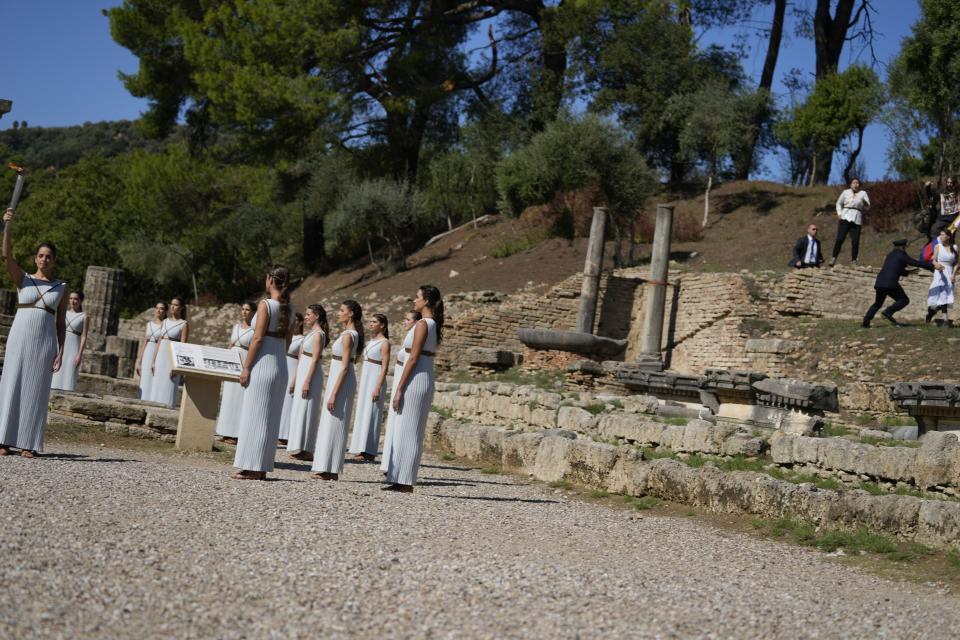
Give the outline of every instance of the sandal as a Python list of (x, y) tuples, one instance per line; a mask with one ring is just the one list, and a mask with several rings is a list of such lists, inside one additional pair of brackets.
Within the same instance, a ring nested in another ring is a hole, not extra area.
[(415, 488), (411, 485), (392, 484), (385, 487), (382, 487), (381, 490), (386, 491), (390, 491), (404, 493), (413, 493)]
[(243, 470), (239, 470), (230, 476), (233, 480), (266, 480), (266, 472), (260, 472)]
[(313, 453), (306, 451), (301, 451), (290, 455), (290, 457), (297, 460), (304, 461), (313, 461)]
[(5, 456), (10, 454), (10, 451), (8, 447), (4, 446), (0, 446), (0, 456)]
[(313, 479), (319, 480), (338, 481), (338, 474), (334, 473), (326, 472), (320, 472), (316, 473), (312, 473), (310, 477)]
[(237, 438), (229, 437), (224, 437), (222, 441), (226, 444), (234, 445), (238, 444), (238, 440)]
[(24, 449), (20, 451), (20, 457), (27, 458), (34, 458), (38, 457), (38, 454), (33, 451)]

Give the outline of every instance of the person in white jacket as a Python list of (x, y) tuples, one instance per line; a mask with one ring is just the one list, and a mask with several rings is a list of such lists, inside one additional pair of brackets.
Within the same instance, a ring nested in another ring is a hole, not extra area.
[(859, 243), (863, 219), (863, 212), (870, 207), (870, 201), (867, 192), (860, 189), (860, 180), (855, 177), (850, 182), (850, 187), (842, 192), (836, 203), (836, 210), (838, 217), (838, 227), (836, 239), (834, 244), (830, 266), (835, 265), (843, 244), (849, 233), (851, 240), (851, 260), (854, 265), (858, 265)]

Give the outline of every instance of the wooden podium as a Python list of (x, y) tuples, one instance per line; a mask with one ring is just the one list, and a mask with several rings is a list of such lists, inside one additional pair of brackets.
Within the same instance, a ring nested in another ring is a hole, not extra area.
[(184, 377), (184, 390), (179, 415), (175, 447), (182, 450), (209, 451), (213, 449), (214, 435), (220, 400), (221, 382), (238, 382), (243, 363), (242, 354), (225, 349), (185, 343), (169, 342), (170, 347), (171, 371)]

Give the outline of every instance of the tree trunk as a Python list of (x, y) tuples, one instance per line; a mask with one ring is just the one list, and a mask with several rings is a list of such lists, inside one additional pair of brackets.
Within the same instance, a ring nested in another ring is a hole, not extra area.
[(704, 215), (702, 223), (702, 228), (706, 228), (708, 223), (709, 211), (709, 198), (712, 185), (712, 173), (708, 176), (708, 180), (705, 192), (704, 211)]
[(851, 172), (861, 151), (864, 132), (864, 127), (860, 126), (857, 131), (858, 135), (858, 139), (856, 148), (850, 154), (843, 172), (844, 184), (849, 185), (852, 179)]
[[(781, 44), (787, 0), (775, 0), (774, 12), (765, 60), (758, 89), (766, 92), (769, 97), (771, 91)], [(766, 106), (755, 114), (752, 131), (751, 131), (742, 151), (734, 158), (736, 179), (747, 180), (753, 165), (755, 151), (761, 128), (771, 115), (769, 107)]]

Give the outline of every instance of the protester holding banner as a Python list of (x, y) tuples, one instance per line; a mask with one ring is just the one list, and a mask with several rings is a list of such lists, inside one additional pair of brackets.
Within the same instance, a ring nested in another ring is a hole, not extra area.
[(65, 319), (66, 327), (65, 339), (60, 369), (52, 376), (52, 389), (71, 391), (76, 391), (78, 373), (87, 338), (88, 322), (87, 317), (82, 308), (84, 296), (81, 291), (72, 291), (68, 299), (68, 308)]
[(286, 352), (292, 326), (293, 310), (289, 300), (289, 271), (283, 265), (275, 265), (266, 276), (265, 286), (269, 297), (260, 301), (251, 323), (254, 330), (253, 336), (239, 381), (244, 390), (240, 421), (239, 436), (234, 465), (239, 470), (230, 477), (239, 480), (264, 480), (268, 472), (273, 471), (284, 395), (287, 388)]
[(859, 178), (853, 178), (850, 182), (850, 187), (842, 192), (836, 203), (836, 210), (838, 217), (838, 228), (830, 265), (834, 267), (848, 233), (851, 239), (851, 260), (854, 265), (858, 264), (859, 247), (860, 237), (863, 221), (863, 212), (870, 207), (870, 201), (866, 191), (861, 190)]
[(47, 423), (49, 396), (53, 374), (60, 369), (66, 330), (67, 298), (65, 294), (65, 282), (53, 277), (57, 254), (56, 249), (52, 243), (41, 243), (34, 255), (36, 272), (29, 276), (14, 260), (12, 246), (12, 230), (15, 214), (13, 209), (7, 209), (3, 217), (2, 253), (7, 272), (19, 291), (17, 311), (8, 336), (3, 369), (0, 375), (0, 455), (8, 455), (11, 449), (19, 449), (21, 457), (32, 458), (43, 450), (45, 428)]

